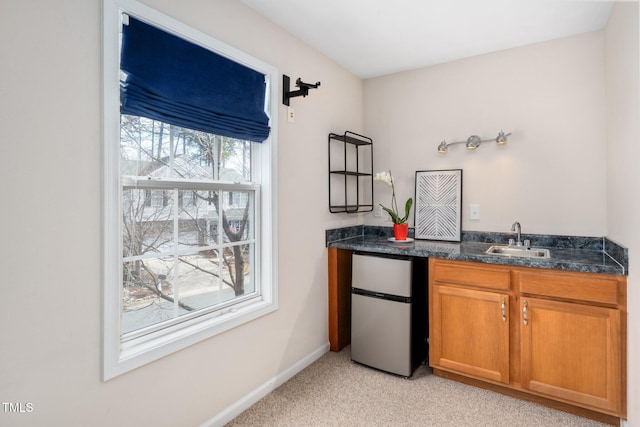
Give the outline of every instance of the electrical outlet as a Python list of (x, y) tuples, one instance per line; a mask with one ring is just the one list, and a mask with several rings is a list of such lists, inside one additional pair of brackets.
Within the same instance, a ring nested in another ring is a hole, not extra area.
[(374, 211), (374, 216), (377, 217), (382, 217), (382, 208), (379, 204), (375, 206)]
[(470, 212), (469, 210), (470, 216), (470, 220), (480, 220), (480, 205), (475, 204), (471, 204), (473, 205), (470, 205)]

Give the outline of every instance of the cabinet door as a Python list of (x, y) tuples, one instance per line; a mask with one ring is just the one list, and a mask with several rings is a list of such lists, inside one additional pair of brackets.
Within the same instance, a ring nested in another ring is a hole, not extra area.
[(615, 412), (620, 410), (621, 390), (621, 357), (620, 332), (621, 316), (619, 310), (525, 297), (522, 299), (521, 340), (522, 384), (524, 388), (552, 397), (559, 398), (585, 406), (603, 409)]
[(503, 383), (509, 383), (509, 298), (507, 294), (475, 290), (443, 285), (433, 285), (431, 308), (432, 309), (430, 343), (430, 365), (437, 368)]

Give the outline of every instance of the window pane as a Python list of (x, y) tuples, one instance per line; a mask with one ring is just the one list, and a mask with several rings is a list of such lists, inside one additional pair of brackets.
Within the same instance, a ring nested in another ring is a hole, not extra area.
[(219, 250), (204, 251), (196, 255), (180, 257), (181, 272), (179, 293), (181, 302), (193, 309), (201, 309), (215, 306), (242, 296), (250, 294), (254, 291), (250, 271), (250, 244)]
[(146, 176), (157, 178), (176, 178), (236, 182), (246, 182), (251, 180), (251, 142), (191, 130), (136, 116), (121, 115), (121, 170), (123, 175)]
[(224, 248), (220, 253), (220, 257), (222, 277), (222, 282), (225, 287), (230, 287), (233, 291), (235, 296), (238, 297), (255, 292), (252, 270), (253, 252), (254, 244), (246, 244), (244, 245), (238, 245)]
[(217, 220), (217, 216), (215, 208), (211, 201), (211, 195), (216, 192), (188, 190), (173, 190), (177, 192), (179, 204), (178, 211), (178, 245), (179, 249), (186, 249), (212, 245), (211, 233), (213, 225)]
[(222, 192), (223, 218), (223, 231), (222, 235), (224, 243), (237, 242), (252, 239), (254, 238), (253, 231), (253, 220), (252, 216), (253, 198), (253, 192), (243, 191), (234, 191), (232, 192)]
[(168, 320), (190, 311), (174, 304), (173, 295), (174, 272), (175, 264), (172, 257), (125, 262), (123, 268), (122, 328), (122, 332), (125, 333)]
[(251, 150), (252, 144), (248, 141), (244, 141), (225, 137), (222, 142), (221, 153), (221, 169), (220, 180), (236, 182), (244, 182), (251, 181)]
[(158, 253), (170, 249), (173, 238), (173, 199), (170, 190), (158, 190), (124, 189), (122, 193), (123, 217), (122, 227), (123, 235), (123, 256), (127, 257), (152, 253)]

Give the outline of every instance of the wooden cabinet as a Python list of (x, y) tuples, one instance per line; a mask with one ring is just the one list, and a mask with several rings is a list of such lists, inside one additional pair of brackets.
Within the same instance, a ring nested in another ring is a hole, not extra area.
[(621, 379), (620, 311), (614, 309), (533, 298), (523, 298), (522, 303), (527, 315), (526, 324), (524, 317), (521, 329), (521, 350), (522, 384), (523, 388), (551, 397), (557, 398), (591, 407), (599, 408), (617, 413), (620, 409)]
[(467, 378), (483, 386), (611, 423), (626, 415), (626, 277), (591, 274), (446, 260), (430, 259), (429, 268), (430, 334), (430, 364), (435, 374), (461, 380)]
[(430, 336), (432, 364), (476, 377), (509, 384), (509, 326), (506, 314), (509, 298), (507, 294), (442, 285), (434, 285), (432, 295), (432, 324), (435, 323)]
[(430, 365), (479, 378), (509, 384), (509, 307), (510, 273), (508, 268), (482, 267), (469, 263), (436, 261), (432, 260), (429, 274), (430, 282)]
[(624, 400), (625, 333), (623, 322), (626, 322), (624, 280), (617, 277), (543, 271), (539, 273), (528, 271), (515, 273), (520, 288), (522, 317), (520, 324), (522, 387), (533, 392), (591, 408), (598, 408), (614, 414), (624, 414), (626, 410)]

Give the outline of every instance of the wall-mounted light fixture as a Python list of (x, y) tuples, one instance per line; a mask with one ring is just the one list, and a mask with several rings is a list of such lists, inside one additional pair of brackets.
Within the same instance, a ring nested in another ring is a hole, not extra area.
[(467, 150), (474, 150), (480, 146), (482, 142), (496, 142), (497, 145), (502, 145), (506, 144), (507, 140), (511, 133), (506, 134), (501, 130), (496, 138), (482, 140), (479, 136), (475, 135), (470, 136), (466, 141), (460, 141), (448, 143), (444, 140), (439, 144), (438, 148), (438, 152), (445, 155), (448, 151), (448, 146), (456, 144), (460, 144), (465, 143)]

